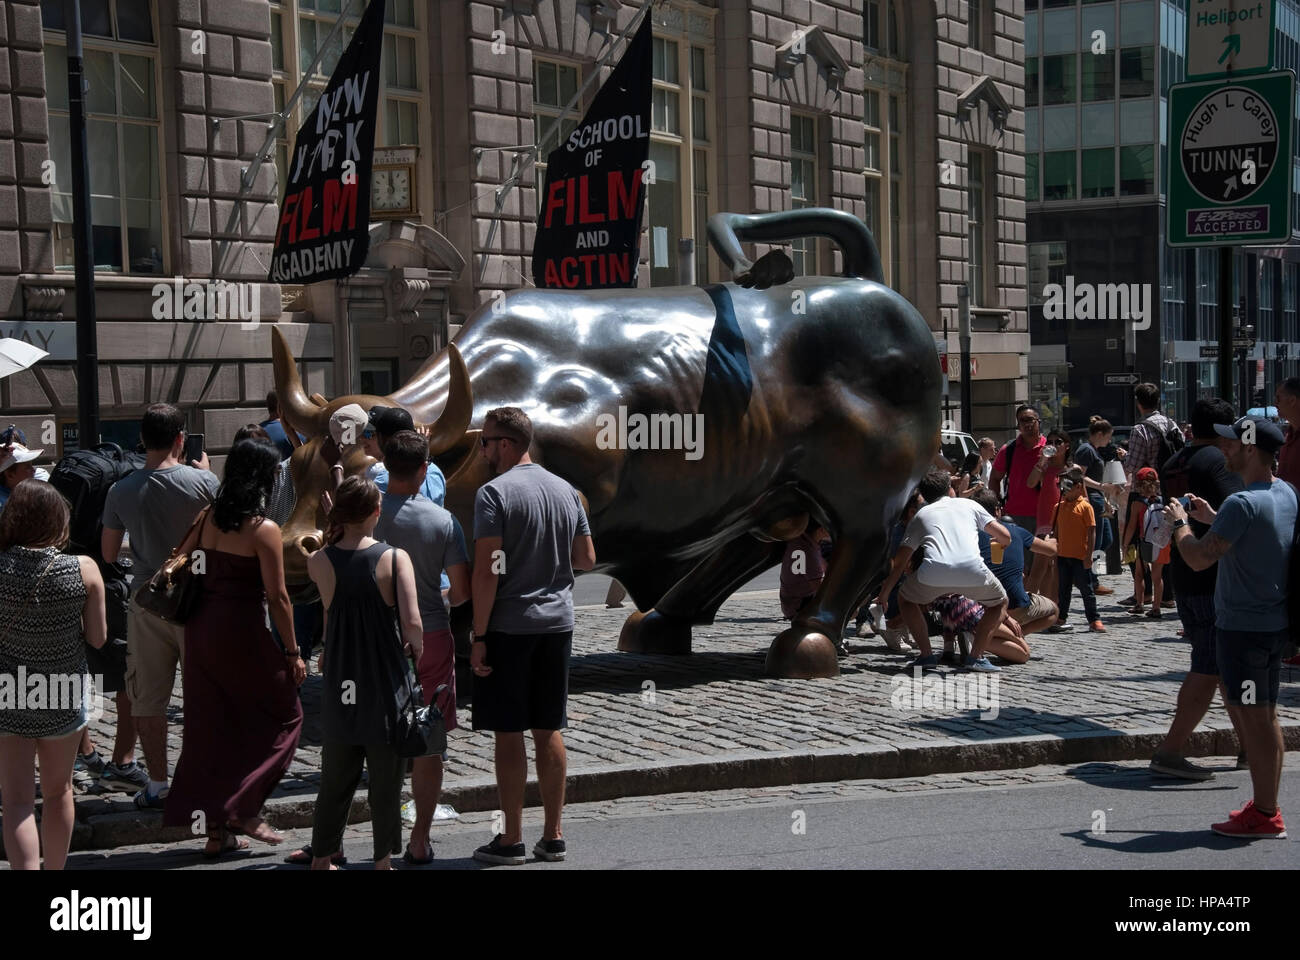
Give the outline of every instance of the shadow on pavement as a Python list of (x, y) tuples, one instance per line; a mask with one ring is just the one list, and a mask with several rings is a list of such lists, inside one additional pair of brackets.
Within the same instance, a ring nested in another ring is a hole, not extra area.
[[(1198, 849), (1217, 850), (1241, 849), (1243, 841), (1218, 836), (1207, 828), (1187, 831), (1155, 831), (1151, 832), (1131, 831), (1108, 831), (1098, 835), (1085, 830), (1073, 831), (1060, 836), (1080, 840), (1085, 847), (1135, 854), (1164, 853)], [(1109, 838), (1126, 834), (1133, 834), (1126, 839), (1114, 841)]]

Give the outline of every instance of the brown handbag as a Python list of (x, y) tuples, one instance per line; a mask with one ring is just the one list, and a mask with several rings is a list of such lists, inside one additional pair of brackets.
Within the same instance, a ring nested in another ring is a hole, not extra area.
[(201, 542), (202, 528), (211, 507), (204, 507), (179, 545), (173, 549), (169, 558), (137, 594), (135, 598), (140, 607), (163, 620), (175, 624), (184, 624), (197, 604), (201, 591), (200, 576), (194, 570), (194, 555), (188, 544), (197, 527), (198, 533), (194, 544)]

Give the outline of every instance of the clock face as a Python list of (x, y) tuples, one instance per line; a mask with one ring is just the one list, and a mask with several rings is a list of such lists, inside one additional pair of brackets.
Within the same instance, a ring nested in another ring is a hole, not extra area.
[(408, 210), (412, 208), (411, 177), (409, 168), (375, 170), (372, 176), (372, 208), (381, 211)]

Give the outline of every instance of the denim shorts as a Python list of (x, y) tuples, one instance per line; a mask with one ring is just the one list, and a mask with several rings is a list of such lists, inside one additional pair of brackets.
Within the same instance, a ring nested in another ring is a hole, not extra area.
[(1186, 595), (1186, 591), (1177, 593), (1175, 598), (1178, 614), (1184, 629), (1184, 638), (1191, 646), (1191, 672), (1201, 674), (1217, 676), (1219, 672), (1216, 645), (1215, 613), (1213, 595)]
[[(1231, 705), (1258, 706), (1276, 704), (1279, 692), (1281, 659), (1289, 644), (1290, 631), (1286, 629), (1266, 632), (1225, 630), (1220, 628), (1217, 632), (1217, 649), (1219, 670), (1226, 699)], [(1249, 690), (1250, 696), (1243, 696)]]

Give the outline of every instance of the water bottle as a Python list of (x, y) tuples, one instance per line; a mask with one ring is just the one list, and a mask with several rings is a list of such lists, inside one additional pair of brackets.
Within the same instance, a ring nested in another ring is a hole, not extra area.
[(1058, 449), (1053, 445), (1049, 445), (1044, 448), (1043, 454), (1047, 459), (1053, 458)]

